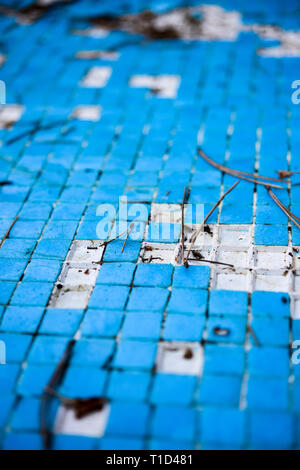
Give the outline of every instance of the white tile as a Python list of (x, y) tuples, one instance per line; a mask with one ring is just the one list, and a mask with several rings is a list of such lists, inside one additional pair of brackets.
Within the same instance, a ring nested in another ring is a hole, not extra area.
[(24, 107), (22, 105), (18, 105), (10, 104), (12, 105), (7, 105), (1, 106), (0, 111), (0, 128), (10, 123), (14, 123), (18, 121), (21, 117), (24, 111)]
[(281, 269), (285, 270), (292, 265), (293, 258), (288, 254), (286, 249), (279, 249), (275, 251), (273, 246), (272, 249), (268, 249), (263, 250), (259, 249), (256, 250), (256, 267), (263, 269)]
[(96, 105), (81, 105), (74, 108), (74, 109), (71, 115), (71, 117), (84, 121), (95, 121), (93, 122), (99, 121), (101, 114), (101, 107)]
[(140, 262), (159, 264), (174, 264), (175, 260), (177, 244), (161, 243), (151, 243), (145, 242), (142, 247), (140, 254), (139, 261)]
[(107, 66), (96, 66), (91, 68), (87, 74), (83, 79), (81, 83), (82, 86), (90, 88), (101, 88), (105, 87), (110, 77), (112, 72), (112, 68)]
[(100, 240), (77, 240), (73, 242), (68, 254), (66, 261), (70, 264), (79, 264), (98, 263), (101, 261), (104, 250), (103, 242)]
[(234, 290), (241, 291), (248, 291), (248, 277), (247, 273), (224, 269), (224, 270), (217, 271), (216, 276), (216, 289)]
[(161, 342), (159, 344), (156, 362), (158, 372), (181, 375), (196, 375), (198, 376), (202, 374), (203, 366), (203, 347), (197, 343), (181, 342)]
[(151, 222), (172, 223), (181, 223), (181, 218), (182, 210), (180, 204), (169, 204), (161, 203), (163, 204), (153, 203), (151, 207)]
[(180, 76), (176, 75), (136, 75), (131, 77), (130, 82), (130, 86), (140, 88), (148, 88), (152, 91), (158, 96), (164, 98), (177, 98), (177, 92), (180, 82)]
[(255, 272), (255, 285), (254, 289), (257, 290), (271, 291), (284, 292), (289, 292), (290, 281), (290, 277), (291, 273), (287, 273), (287, 275), (283, 275), (282, 273), (274, 273), (266, 271), (267, 272)]
[(219, 242), (221, 246), (229, 246), (234, 248), (238, 246), (239, 247), (248, 247), (252, 244), (251, 235), (252, 226), (249, 226), (221, 225), (219, 229)]
[(248, 256), (248, 252), (246, 251), (231, 251), (220, 248), (218, 251), (216, 261), (229, 264), (233, 264), (235, 267), (244, 268), (248, 267), (249, 263)]
[(92, 289), (93, 288), (81, 287), (75, 287), (71, 288), (66, 286), (61, 288), (62, 289), (55, 288), (49, 303), (49, 307), (65, 309), (82, 309), (86, 308)]
[(109, 405), (105, 405), (101, 411), (97, 411), (90, 414), (78, 420), (75, 415), (74, 410), (66, 408), (65, 406), (61, 405), (58, 410), (54, 426), (54, 431), (56, 434), (75, 435), (79, 435), (91, 437), (102, 437), (105, 431), (109, 415), (110, 409)]
[(64, 285), (69, 286), (87, 285), (91, 286), (95, 285), (99, 270), (98, 268), (82, 267), (81, 268), (65, 265), (59, 277), (59, 282), (63, 283)]

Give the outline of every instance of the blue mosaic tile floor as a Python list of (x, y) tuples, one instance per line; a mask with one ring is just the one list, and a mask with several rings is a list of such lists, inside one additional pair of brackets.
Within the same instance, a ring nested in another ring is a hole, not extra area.
[[(215, 28), (210, 35), (196, 39), (152, 39), (117, 28), (107, 32), (87, 19), (104, 15), (138, 14), (147, 9), (163, 15), (171, 8), (200, 5), (198, 1), (182, 2), (178, 0), (78, 1), (46, 8), (38, 19), (26, 24), (30, 1), (5, 0), (0, 9), (0, 79), (6, 84), (6, 104), (0, 105), (0, 239), (12, 227), (0, 250), (0, 350), (5, 345), (6, 364), (0, 365), (0, 446), (4, 449), (42, 449), (40, 399), (69, 342), (75, 335), (76, 343), (66, 372), (57, 390), (68, 398), (104, 396), (108, 401), (103, 409), (80, 420), (61, 406), (59, 397), (51, 397), (46, 427), (52, 431), (52, 449), (300, 449), (300, 365), (292, 359), (300, 333), (300, 266), (297, 254), (300, 246), (300, 231), (273, 202), (264, 188), (247, 182), (240, 183), (208, 221), (211, 234), (203, 253), (215, 261), (238, 264), (236, 272), (209, 264), (192, 263), (188, 269), (173, 262), (173, 252), (180, 239), (180, 223), (174, 223), (172, 233), (162, 249), (161, 224), (153, 220), (153, 206), (181, 205), (185, 186), (190, 187), (189, 204), (204, 204), (204, 215), (236, 179), (209, 166), (197, 153), (198, 144), (217, 162), (247, 172), (277, 178), (277, 170), (300, 171), (299, 107), (291, 101), (293, 81), (300, 78), (300, 46), (284, 49), (285, 39), (262, 33), (258, 26), (278, 25), (284, 32), (294, 30), (299, 45), (300, 1), (218, 1), (220, 16), (232, 11), (240, 13), (238, 33), (230, 38), (235, 19), (223, 30), (214, 15)], [(119, 223), (133, 220), (134, 214), (122, 216), (121, 196), (143, 204), (147, 213), (141, 214), (142, 235), (135, 240), (118, 239), (103, 246), (115, 224), (115, 211), (107, 216), (105, 236), (97, 237), (98, 205), (109, 204), (117, 211)], [(300, 195), (296, 174), (286, 190), (273, 190), (282, 202), (299, 215)], [(215, 15), (214, 3), (207, 0), (208, 14)], [(143, 233), (148, 224), (153, 230)]]

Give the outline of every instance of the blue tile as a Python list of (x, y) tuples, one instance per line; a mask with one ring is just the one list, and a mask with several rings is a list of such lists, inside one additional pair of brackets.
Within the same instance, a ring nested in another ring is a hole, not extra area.
[(199, 341), (201, 340), (204, 327), (205, 323), (205, 317), (197, 315), (187, 315), (177, 314), (168, 314), (165, 323), (164, 328), (164, 332), (163, 336), (165, 341)]
[(265, 449), (269, 448), (278, 449), (288, 449), (292, 447), (293, 433), (292, 426), (293, 424), (291, 415), (285, 412), (253, 412), (250, 417), (250, 442), (254, 445), (264, 446)]
[(163, 311), (166, 304), (169, 293), (167, 289), (156, 287), (134, 287), (131, 292), (128, 303), (127, 308), (128, 311), (139, 311), (137, 310), (146, 311)]
[(114, 337), (118, 334), (123, 316), (122, 311), (108, 310), (88, 309), (84, 318), (81, 331), (83, 336), (87, 336)]
[(245, 353), (242, 346), (230, 345), (223, 346), (219, 345), (206, 345), (205, 348), (204, 372), (211, 374), (219, 374), (242, 375), (244, 370)]
[(40, 327), (39, 332), (45, 334), (54, 334), (59, 335), (70, 336), (74, 335), (78, 328), (83, 315), (83, 311), (79, 309), (62, 309), (48, 308), (44, 317), (42, 323)]
[(122, 403), (114, 402), (111, 406), (110, 414), (106, 430), (106, 435), (127, 436), (137, 437), (145, 435), (146, 431), (146, 427), (148, 419), (149, 409), (146, 404), (138, 403), (133, 404), (129, 403)]
[(42, 438), (39, 433), (16, 433), (10, 432), (6, 437), (4, 441), (3, 448), (5, 450), (41, 450), (43, 447)]
[(280, 225), (256, 225), (255, 227), (254, 242), (256, 245), (285, 246), (288, 244), (288, 231), (286, 226)]
[(289, 387), (286, 379), (256, 378), (250, 377), (248, 382), (247, 397), (248, 409), (276, 410), (274, 411), (287, 410), (288, 406), (288, 391)]
[(114, 400), (128, 402), (137, 402), (146, 400), (150, 383), (151, 377), (150, 373), (141, 372), (119, 371), (113, 371), (110, 376), (107, 394), (108, 394), (108, 397)]
[(81, 397), (82, 398), (88, 398), (103, 395), (104, 388), (107, 377), (107, 372), (98, 368), (94, 367), (85, 367), (81, 366), (72, 366), (68, 368), (62, 382), (59, 387), (59, 392), (65, 396), (73, 398)]
[(287, 377), (289, 373), (289, 356), (288, 351), (281, 348), (269, 347), (263, 346), (265, 347), (252, 347), (248, 354), (248, 360), (250, 377), (256, 376), (261, 377)]
[(131, 263), (104, 263), (101, 267), (96, 283), (98, 284), (119, 285), (125, 285), (130, 286), (135, 268), (135, 264)]
[(47, 364), (58, 363), (62, 357), (65, 350), (68, 342), (67, 338), (51, 336), (38, 336), (34, 341), (28, 357), (28, 362), (37, 364)]
[(56, 450), (71, 450), (69, 451), (81, 450), (86, 451), (95, 449), (97, 440), (94, 438), (83, 436), (68, 435), (60, 434), (62, 435), (56, 434), (53, 439), (53, 448)]
[(16, 305), (39, 306), (45, 306), (49, 298), (53, 287), (53, 283), (43, 282), (21, 282), (17, 287), (13, 296), (11, 300), (11, 305)]
[(51, 219), (47, 224), (43, 233), (43, 237), (47, 239), (53, 239), (58, 240), (56, 239), (62, 240), (71, 239), (74, 237), (78, 222), (77, 220), (66, 220), (62, 221), (53, 219)]
[(183, 313), (195, 313), (204, 315), (206, 311), (207, 307), (207, 292), (203, 290), (192, 289), (184, 288), (173, 288), (171, 293), (171, 297), (168, 306), (168, 312)]
[(161, 325), (162, 321), (162, 314), (155, 312), (133, 312), (126, 314), (125, 318), (121, 332), (122, 338), (153, 340), (158, 340), (160, 336)]
[(99, 445), (101, 450), (116, 450), (120, 451), (125, 450), (143, 450), (144, 446), (143, 439), (126, 438), (114, 437), (116, 438), (111, 437), (113, 438), (102, 438)]
[(117, 310), (121, 310), (124, 308), (129, 291), (129, 287), (121, 286), (116, 286), (96, 285), (89, 301), (89, 307), (96, 308)]
[(68, 252), (69, 248), (71, 244), (71, 239), (67, 240), (43, 239), (38, 243), (38, 244), (33, 254), (33, 258), (43, 259), (50, 260), (64, 260)]
[(16, 282), (8, 281), (1, 281), (0, 286), (0, 305), (4, 305), (7, 304), (16, 286)]
[(118, 347), (116, 355), (113, 363), (115, 368), (130, 369), (143, 369), (148, 370), (152, 368), (154, 364), (155, 357), (157, 346), (153, 343), (143, 341), (131, 340), (122, 340)]
[(24, 281), (36, 281), (55, 282), (61, 269), (61, 262), (54, 260), (45, 260), (33, 259), (29, 264), (26, 270), (24, 277)]
[(214, 316), (209, 318), (207, 324), (207, 340), (209, 341), (225, 343), (243, 344), (245, 340), (247, 323), (247, 319), (242, 317), (228, 317)]
[(167, 287), (171, 285), (171, 278), (173, 270), (173, 266), (165, 264), (151, 264), (141, 263), (138, 264), (134, 279), (134, 285), (139, 286)]
[(18, 281), (24, 270), (26, 266), (27, 262), (26, 260), (6, 259), (4, 259), (6, 258), (0, 259), (0, 281)]
[(122, 253), (121, 252), (124, 242), (124, 240), (115, 240), (107, 245), (104, 256), (103, 261), (126, 262), (136, 262), (138, 258), (141, 244), (136, 241), (127, 240), (125, 247)]
[(180, 375), (157, 373), (154, 379), (154, 382), (150, 398), (151, 403), (158, 405), (164, 404), (165, 405), (179, 405), (186, 406), (191, 405), (196, 384), (196, 377), (189, 375)]
[(247, 292), (238, 291), (216, 290), (212, 290), (210, 294), (209, 311), (211, 315), (221, 315), (225, 313), (228, 315), (247, 315), (248, 303), (248, 296)]
[(75, 346), (72, 357), (72, 365), (91, 365), (100, 367), (104, 365), (108, 361), (109, 361), (113, 352), (114, 345), (114, 341), (110, 339), (88, 339), (85, 338), (78, 340)]
[(194, 435), (196, 423), (196, 414), (194, 409), (187, 407), (158, 405), (155, 409), (152, 424), (152, 433), (154, 437), (166, 439), (167, 438), (173, 442), (173, 445), (176, 445), (176, 441), (181, 440), (184, 442), (192, 441), (194, 439)]
[(213, 442), (233, 444), (243, 444), (245, 437), (245, 413), (237, 409), (231, 409), (207, 408), (202, 411), (201, 416), (202, 428), (201, 437), (204, 442)]
[(0, 340), (4, 342), (6, 347), (6, 363), (18, 362), (22, 362), (24, 359), (27, 351), (32, 340), (31, 336), (25, 335), (5, 333), (0, 333)]
[(254, 291), (251, 298), (252, 308), (252, 314), (255, 316), (282, 317), (290, 317), (290, 302), (289, 295), (285, 293), (275, 292), (258, 291)]
[[(258, 340), (260, 345), (267, 346), (284, 346), (288, 347), (289, 341), (289, 323), (288, 319), (280, 318), (254, 317), (251, 323), (251, 326)], [(251, 336), (251, 342), (253, 345), (254, 341)]]
[(55, 364), (49, 365), (42, 365), (28, 364), (24, 371), (23, 370), (22, 376), (18, 385), (18, 393), (24, 396), (41, 395), (45, 387), (48, 383), (54, 372), (55, 368)]
[(30, 333), (34, 333), (36, 330), (41, 320), (43, 313), (44, 309), (40, 307), (34, 307), (10, 306), (6, 309), (0, 328), (4, 331), (9, 332)]
[(0, 390), (5, 392), (5, 394), (12, 392), (15, 388), (18, 376), (20, 372), (20, 368), (19, 365), (13, 364), (2, 364), (0, 368)]
[(209, 282), (210, 268), (206, 266), (190, 266), (187, 268), (183, 266), (176, 266), (174, 272), (173, 283), (173, 287), (177, 287), (181, 288), (185, 287), (192, 288), (198, 288), (207, 289)]
[(242, 381), (241, 377), (237, 377), (209, 375), (205, 374), (200, 383), (200, 389), (198, 395), (197, 401), (202, 405), (215, 406), (219, 406), (238, 407), (240, 399)]

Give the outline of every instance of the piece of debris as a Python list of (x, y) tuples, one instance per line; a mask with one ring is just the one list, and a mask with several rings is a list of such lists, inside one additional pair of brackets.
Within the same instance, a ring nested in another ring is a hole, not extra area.
[(47, 416), (47, 410), (49, 398), (51, 394), (52, 390), (55, 390), (56, 385), (60, 383), (62, 379), (69, 364), (73, 351), (76, 341), (73, 339), (68, 342), (62, 357), (57, 366), (48, 383), (45, 388), (41, 397), (41, 433), (45, 450), (50, 449), (51, 447), (51, 431), (48, 429), (46, 420)]
[(286, 183), (288, 182), (286, 181), (275, 178), (258, 175), (233, 169), (220, 164), (211, 159), (199, 148), (198, 153), (209, 163), (216, 168), (223, 172), (244, 180), (261, 185), (268, 187), (273, 187), (279, 189), (283, 189), (283, 187), (281, 186), (270, 183), (269, 182), (259, 181), (259, 179), (264, 179), (268, 181), (272, 181)]
[(182, 356), (186, 359), (190, 359), (193, 358), (193, 353), (192, 349), (188, 348), (187, 348), (184, 353), (184, 356)]
[(19, 217), (19, 215), (17, 215), (14, 219), (13, 221), (6, 232), (2, 239), (0, 243), (0, 248), (1, 248), (6, 239), (9, 237), (10, 232), (12, 229), (14, 225), (17, 221)]
[(231, 331), (227, 328), (222, 328), (217, 326), (213, 329), (213, 333), (217, 335), (218, 336), (224, 337), (229, 336), (230, 332)]
[(270, 188), (267, 188), (267, 190), (269, 194), (274, 201), (278, 206), (287, 216), (298, 228), (300, 228), (300, 224), (296, 220), (300, 221), (300, 219), (287, 208), (281, 202)]
[(185, 267), (188, 267), (188, 261), (190, 254), (190, 253), (197, 238), (206, 222), (211, 215), (214, 211), (221, 203), (226, 196), (240, 183), (240, 180), (236, 182), (223, 194), (204, 219), (199, 228), (195, 233), (191, 239), (190, 246), (184, 262)]

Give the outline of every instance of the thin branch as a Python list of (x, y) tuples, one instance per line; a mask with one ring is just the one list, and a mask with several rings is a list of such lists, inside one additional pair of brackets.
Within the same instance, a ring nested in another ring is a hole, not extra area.
[(181, 246), (182, 258), (182, 262), (184, 262), (184, 236), (185, 238), (184, 229), (184, 214), (186, 197), (187, 187), (184, 187), (184, 191), (182, 203), (181, 208)]
[(289, 209), (285, 207), (282, 203), (276, 196), (270, 188), (268, 188), (267, 191), (274, 201), (278, 206), (287, 216), (299, 229), (300, 227), (300, 226), (298, 222), (296, 220), (300, 221), (300, 218), (293, 214)]
[(255, 183), (260, 185), (273, 187), (279, 189), (283, 189), (283, 187), (275, 184), (263, 182), (264, 181), (258, 181), (259, 178), (263, 179), (285, 183), (288, 182), (279, 179), (257, 175), (245, 172), (238, 170), (232, 169), (218, 163), (211, 159), (199, 148), (198, 153), (210, 164), (218, 169), (223, 172), (244, 180)]
[(256, 346), (260, 346), (260, 342), (259, 342), (257, 337), (251, 325), (248, 325), (248, 330), (251, 335), (252, 336), (254, 341), (256, 345)]
[(132, 229), (133, 229), (134, 223), (132, 222), (129, 227), (127, 233), (126, 237), (123, 244), (121, 251), (122, 254), (123, 252), (123, 251), (125, 247), (126, 243), (130, 233), (131, 233)]
[(19, 215), (17, 215), (14, 219), (10, 226), (6, 232), (0, 244), (0, 248), (1, 248), (4, 242), (9, 236), (10, 232), (12, 229), (14, 225), (18, 219)]
[(206, 259), (205, 258), (199, 259), (198, 257), (195, 261), (195, 259), (189, 259), (190, 261), (192, 260), (194, 261), (205, 262), (213, 264), (220, 265), (232, 268), (234, 268), (234, 265), (227, 263), (220, 262)]
[(61, 381), (64, 374), (68, 366), (73, 350), (76, 340), (70, 340), (67, 345), (64, 352), (62, 357), (48, 383), (45, 388), (41, 397), (41, 407), (40, 411), (41, 421), (41, 433), (43, 440), (44, 449), (50, 449), (51, 445), (51, 431), (48, 429), (46, 420), (48, 400), (49, 398), (49, 390), (51, 390)]
[(214, 211), (221, 203), (226, 196), (240, 183), (240, 180), (238, 180), (225, 192), (215, 204), (204, 219), (199, 228), (195, 233), (191, 239), (191, 241), (189, 249), (184, 263), (185, 267), (188, 267), (188, 260), (195, 241), (202, 229), (208, 219)]

